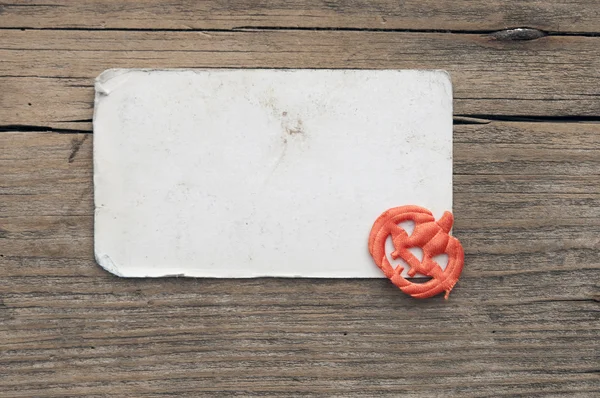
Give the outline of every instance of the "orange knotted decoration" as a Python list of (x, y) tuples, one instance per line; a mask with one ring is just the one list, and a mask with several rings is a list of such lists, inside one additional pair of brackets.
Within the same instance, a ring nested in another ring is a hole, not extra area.
[[(375, 222), (372, 228), (369, 239), (369, 251), (377, 265), (392, 282), (404, 292), (416, 298), (428, 298), (444, 292), (446, 300), (450, 292), (458, 280), (463, 268), (464, 260), (464, 252), (459, 240), (449, 235), (453, 222), (453, 215), (449, 212), (445, 212), (437, 222), (429, 210), (416, 206), (403, 206), (390, 209), (383, 213)], [(432, 277), (425, 283), (412, 283), (401, 276), (404, 267), (400, 265), (394, 269), (388, 260), (385, 251), (385, 244), (388, 236), (391, 236), (395, 250), (390, 255), (394, 259), (402, 258), (410, 267), (408, 275), (412, 277), (417, 273)], [(444, 253), (448, 255), (448, 263), (444, 271), (433, 257)], [(413, 221), (415, 225), (413, 233), (409, 236), (407, 232), (397, 224), (405, 221)], [(418, 246), (423, 252), (422, 262), (407, 249)]]

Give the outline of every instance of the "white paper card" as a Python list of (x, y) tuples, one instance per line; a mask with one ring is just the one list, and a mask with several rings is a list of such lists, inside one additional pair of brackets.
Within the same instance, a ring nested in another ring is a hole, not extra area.
[(413, 204), (430, 209), (436, 218), (452, 207), (452, 90), (449, 75), (443, 71), (384, 70), (268, 70), (254, 69), (142, 70), (112, 69), (97, 78), (94, 120), (95, 253), (98, 264), (116, 275), (131, 277), (179, 275), (197, 277), (384, 277), (369, 255), (367, 244), (372, 224), (381, 213), (392, 207)]

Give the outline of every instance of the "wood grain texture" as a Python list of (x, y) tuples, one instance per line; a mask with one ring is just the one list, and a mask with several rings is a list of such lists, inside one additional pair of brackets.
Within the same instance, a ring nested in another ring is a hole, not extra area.
[(0, 196), (0, 288), (2, 303), (0, 307), (0, 389), (4, 396), (152, 396), (243, 395), (410, 396), (574, 396), (589, 397), (600, 391), (599, 356), (600, 248), (600, 124), (492, 122), (488, 124), (455, 126), (455, 230), (467, 251), (466, 269), (450, 300), (418, 301), (403, 295), (386, 280), (257, 279), (253, 280), (169, 279), (121, 279), (108, 274), (93, 262), (92, 135), (20, 132), (0, 134), (1, 159)]
[[(600, 4), (594, 0), (466, 1), (347, 1), (103, 0), (16, 0), (0, 3), (0, 397), (328, 396), (479, 397), (523, 396), (592, 397), (600, 395), (600, 28)], [(446, 303), (440, 298), (420, 302), (402, 294), (386, 280), (279, 279), (229, 280), (201, 279), (122, 279), (106, 273), (93, 260), (92, 144), (93, 80), (106, 67), (264, 67), (449, 69), (455, 95), (454, 172), (455, 233), (466, 248), (465, 272)]]
[(545, 37), (530, 41), (501, 41), (487, 35), (451, 34), (443, 33), (264, 31), (239, 33), (90, 31), (33, 31), (5, 30), (0, 37), (0, 87), (0, 125), (30, 125), (33, 119), (38, 125), (56, 128), (90, 130), (93, 110), (93, 79), (105, 69), (113, 67), (158, 68), (245, 67), (357, 68), (446, 69), (451, 73), (455, 99), (455, 115), (485, 116), (577, 116), (600, 120), (600, 37)]
[(598, 32), (600, 25), (600, 7), (596, 0), (536, 0), (514, 1), (459, 0), (451, 2), (430, 0), (407, 0), (403, 1), (381, 0), (362, 1), (358, 0), (326, 1), (320, 0), (231, 1), (223, 0), (196, 1), (192, 0), (77, 0), (34, 0), (22, 1), (14, 0), (0, 4), (0, 27), (19, 28), (148, 29), (238, 29), (252, 27), (274, 27), (432, 30), (497, 30), (524, 26), (555, 32)]

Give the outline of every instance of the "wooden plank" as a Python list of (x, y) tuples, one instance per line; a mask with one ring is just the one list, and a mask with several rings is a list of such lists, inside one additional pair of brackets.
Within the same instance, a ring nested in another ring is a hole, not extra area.
[(14, 1), (0, 5), (0, 27), (21, 28), (142, 29), (237, 29), (245, 27), (281, 27), (322, 28), (438, 30), (499, 30), (514, 27), (529, 27), (556, 32), (598, 32), (600, 24), (599, 4), (593, 0), (580, 0), (576, 1), (554, 0), (511, 1), (459, 0), (451, 2), (442, 2), (431, 0), (408, 0), (400, 2), (388, 0), (364, 1), (351, 0), (333, 1), (306, 0), (246, 1), (231, 2), (226, 0), (192, 1), (128, 0), (122, 1), (82, 0), (78, 1), (56, 0), (33, 0), (29, 1)]
[(93, 113), (93, 101), (94, 97), (93, 78), (71, 78), (0, 77), (0, 124), (5, 126), (14, 124), (47, 126), (58, 128), (70, 128), (91, 130), (91, 120)]
[[(468, 396), (570, 392), (583, 394), (597, 391), (594, 354), (598, 346), (593, 334), (597, 330), (585, 325), (580, 312), (593, 310), (595, 303), (578, 303), (573, 308), (557, 302), (522, 303), (517, 305), (482, 304), (471, 312), (461, 310), (462, 303), (448, 304), (443, 311), (412, 304), (399, 304), (394, 291), (375, 281), (337, 283), (300, 282), (304, 292), (290, 292), (282, 280), (262, 281), (258, 284), (239, 283), (237, 289), (226, 296), (230, 303), (211, 305), (230, 286), (212, 282), (204, 285), (176, 282), (160, 284), (170, 292), (162, 295), (159, 285), (149, 288), (153, 281), (142, 281), (136, 294), (130, 281), (125, 281), (131, 291), (105, 295), (71, 293), (62, 295), (64, 301), (51, 300), (57, 305), (47, 306), (43, 300), (51, 295), (40, 292), (13, 307), (13, 315), (27, 331), (6, 343), (10, 350), (1, 359), (9, 396), (38, 396), (95, 395), (144, 396), (208, 393), (222, 396), (231, 393), (260, 396), (311, 394), (342, 396), (406, 395), (415, 396), (446, 394)], [(534, 311), (544, 313), (537, 321), (518, 319), (520, 314)], [(365, 316), (365, 301), (382, 307)], [(434, 330), (420, 329), (424, 322), (437, 325)], [(309, 295), (321, 303), (317, 306), (303, 298)], [(495, 313), (493, 319), (486, 319), (488, 312)], [(190, 295), (189, 290), (204, 290)], [(376, 289), (378, 294), (364, 293)], [(258, 301), (263, 306), (249, 304)]]
[[(465, 273), (447, 303), (440, 299), (419, 302), (402, 294), (386, 280), (257, 279), (253, 280), (178, 279), (122, 279), (106, 273), (93, 261), (92, 138), (91, 134), (0, 133), (0, 189), (0, 391), (5, 397), (101, 396), (228, 395), (279, 396), (284, 395), (371, 396), (455, 396), (552, 395), (595, 396), (600, 390), (598, 371), (599, 336), (600, 204), (597, 197), (600, 178), (600, 124), (493, 122), (487, 124), (455, 126), (455, 212), (457, 219), (455, 230), (467, 252)], [(585, 157), (588, 166), (576, 167), (577, 161)]]
[[(521, 396), (588, 397), (600, 395), (600, 284), (600, 200), (600, 84), (600, 5), (594, 0), (535, 0), (516, 2), (406, 0), (345, 1), (103, 0), (17, 0), (0, 4), (0, 396), (5, 397), (85, 397), (244, 396)], [(31, 132), (64, 129), (91, 131), (94, 77), (108, 67), (203, 67), (446, 68), (453, 74), (456, 120), (485, 124), (455, 125), (455, 231), (467, 250), (466, 270), (449, 300), (417, 301), (404, 296), (386, 280), (258, 279), (254, 280), (168, 279), (122, 279), (106, 273), (93, 261), (92, 135)], [(539, 39), (523, 41), (490, 32), (514, 27), (544, 29)], [(548, 123), (507, 122), (524, 116)]]
[(179, 68), (222, 67), (355, 68), (396, 68), (447, 69), (454, 80), (455, 114), (479, 117), (496, 116), (558, 116), (581, 117), (593, 120), (600, 118), (600, 37), (546, 37), (531, 41), (513, 42), (499, 41), (487, 35), (434, 33), (317, 31), (210, 32), (52, 31), (4, 30), (0, 38), (0, 111), (1, 125), (29, 125), (90, 130), (93, 110), (93, 79), (105, 69), (113, 67)]
[[(492, 122), (488, 124), (454, 126), (454, 142), (455, 204), (457, 212), (464, 205), (465, 212), (460, 218), (494, 218), (494, 206), (486, 207), (490, 201), (511, 204), (520, 217), (530, 218), (547, 217), (552, 220), (561, 213), (592, 218), (599, 215), (597, 205), (600, 176), (600, 123), (552, 123)], [(13, 216), (32, 214), (43, 216), (84, 216), (92, 214), (92, 136), (88, 134), (47, 134), (1, 133), (0, 147), (15, 148), (0, 155), (2, 174), (0, 214)], [(479, 213), (470, 213), (467, 208), (478, 205), (469, 200), (474, 197), (479, 198), (482, 206)], [(65, 194), (65, 186), (77, 195)], [(568, 203), (577, 199), (577, 206), (570, 207)]]

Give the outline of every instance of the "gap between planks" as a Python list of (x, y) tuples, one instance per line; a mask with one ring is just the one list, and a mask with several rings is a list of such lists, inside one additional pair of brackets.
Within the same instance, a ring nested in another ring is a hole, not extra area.
[(329, 29), (333, 27), (340, 29), (372, 29), (418, 31), (431, 30), (470, 32), (489, 32), (518, 27), (525, 27), (547, 32), (593, 34), (599, 31), (600, 17), (596, 0), (580, 0), (575, 4), (561, 0), (535, 1), (514, 1), (458, 0), (451, 2), (441, 2), (433, 0), (408, 0), (400, 2), (389, 0), (379, 0), (367, 3), (353, 0), (330, 1), (312, 0), (277, 0), (266, 2), (231, 2), (223, 0), (209, 0), (201, 2), (190, 0), (180, 0), (177, 5), (158, 0), (123, 1), (118, 4), (99, 0), (81, 0), (76, 2), (64, 0), (38, 0), (33, 3), (11, 2), (0, 5), (0, 27), (20, 28), (25, 27), (59, 29), (161, 29), (184, 30), (230, 30), (236, 27), (259, 28)]

